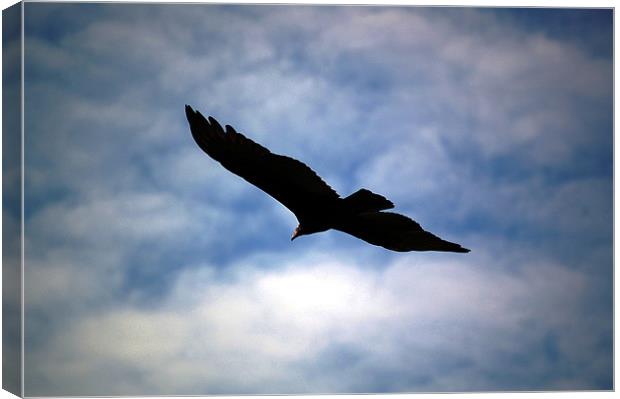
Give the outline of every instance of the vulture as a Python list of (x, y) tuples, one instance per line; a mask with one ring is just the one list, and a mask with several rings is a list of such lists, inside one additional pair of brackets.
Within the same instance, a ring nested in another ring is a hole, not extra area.
[(401, 214), (384, 211), (395, 207), (391, 201), (380, 195), (363, 188), (348, 196), (343, 198), (319, 177), (313, 170), (303, 163), (290, 157), (273, 153), (266, 148), (249, 139), (229, 125), (224, 128), (212, 117), (205, 118), (201, 113), (186, 105), (185, 110), (193, 139), (202, 150), (228, 170), (264, 191), (288, 208), (297, 217), (298, 225), (291, 236), (291, 241), (298, 237), (333, 229), (347, 233), (367, 242), (390, 250), (402, 252), (415, 251), (437, 251), (466, 253), (470, 251), (458, 244), (446, 241), (425, 230), (415, 221)]

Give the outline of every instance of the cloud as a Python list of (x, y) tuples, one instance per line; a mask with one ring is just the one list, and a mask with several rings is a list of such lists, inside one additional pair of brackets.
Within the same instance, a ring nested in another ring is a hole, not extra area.
[[(599, 46), (598, 34), (579, 39), (530, 27), (491, 10), (360, 7), (69, 5), (29, 3), (26, 103), (26, 213), (27, 395), (375, 392), (484, 390), (608, 389), (611, 385), (611, 140), (611, 59), (587, 50)], [(473, 249), (465, 258), (435, 254), (393, 254), (334, 231), (289, 242), (295, 219), (285, 208), (199, 152), (189, 135), (182, 107), (187, 103), (233, 126), (274, 151), (302, 159), (344, 196), (363, 186), (387, 196), (427, 229)]]
[[(575, 111), (574, 107), (598, 101), (609, 97), (611, 88), (609, 84), (612, 69), (609, 60), (593, 59), (570, 42), (563, 42), (508, 26), (502, 26), (491, 16), (464, 11), (460, 22), (455, 22), (449, 12), (405, 12), (396, 8), (385, 8), (372, 13), (355, 15), (352, 25), (336, 25), (326, 28), (317, 51), (319, 57), (332, 52), (333, 47), (339, 48), (353, 60), (379, 68), (385, 81), (396, 81), (402, 84), (392, 86), (380, 103), (391, 103), (394, 114), (406, 117), (405, 126), (412, 126), (401, 133), (399, 139), (412, 135), (411, 130), (423, 130), (426, 124), (432, 123), (437, 137), (479, 151), (487, 158), (512, 152), (521, 145), (532, 144), (532, 151), (520, 153), (523, 161), (540, 165), (562, 165), (578, 143), (593, 138), (583, 134), (584, 114)], [(480, 23), (476, 29), (468, 25)], [(582, 75), (585, 79), (573, 79)], [(381, 56), (376, 56), (379, 47)]]
[[(50, 376), (68, 394), (152, 394), (160, 392), (180, 394), (249, 393), (364, 392), (526, 389), (541, 379), (555, 389), (583, 388), (584, 381), (572, 378), (605, 372), (611, 355), (602, 350), (585, 325), (574, 325), (576, 311), (580, 319), (600, 323), (601, 314), (589, 314), (580, 305), (591, 289), (588, 275), (551, 263), (530, 264), (518, 272), (507, 275), (499, 270), (491, 271), (477, 264), (484, 259), (484, 255), (471, 260), (414, 262), (400, 259), (383, 268), (370, 271), (342, 256), (327, 256), (314, 253), (271, 270), (256, 268), (250, 258), (241, 261), (221, 276), (215, 267), (206, 265), (183, 272), (162, 305), (153, 310), (127, 306), (93, 314), (67, 325), (65, 333), (56, 336), (32, 369)], [(522, 362), (524, 368), (496, 370), (498, 363)], [(384, 378), (385, 367), (399, 379)], [(538, 353), (527, 353), (532, 347), (540, 348)], [(600, 359), (602, 363), (590, 363), (591, 358)], [(347, 367), (340, 366), (339, 361), (347, 361)], [(494, 376), (504, 374), (499, 383)], [(320, 368), (321, 376), (313, 379)]]

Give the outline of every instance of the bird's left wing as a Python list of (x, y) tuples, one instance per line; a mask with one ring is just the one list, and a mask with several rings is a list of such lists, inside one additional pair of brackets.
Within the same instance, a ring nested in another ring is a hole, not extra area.
[(310, 168), (298, 160), (285, 156), (272, 153), (266, 148), (249, 139), (227, 124), (225, 131), (213, 117), (206, 118), (199, 112), (186, 105), (186, 115), (190, 125), (192, 136), (201, 149), (227, 169), (266, 192), (280, 202), (294, 213), (298, 219), (303, 218), (313, 206), (317, 205), (317, 201), (327, 201), (339, 198), (339, 195)]
[(345, 232), (365, 241), (391, 250), (403, 252), (410, 251), (426, 251), (469, 252), (469, 250), (458, 244), (446, 241), (425, 230), (415, 221), (403, 215), (391, 212), (368, 212), (359, 214), (338, 225), (335, 229)]

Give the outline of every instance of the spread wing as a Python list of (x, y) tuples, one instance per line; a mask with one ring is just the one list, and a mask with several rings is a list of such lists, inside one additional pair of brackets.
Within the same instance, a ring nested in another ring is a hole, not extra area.
[(222, 164), (228, 170), (256, 186), (280, 202), (290, 210), (300, 219), (317, 203), (339, 199), (339, 195), (305, 164), (292, 158), (272, 153), (266, 148), (247, 138), (234, 130), (231, 126), (227, 125), (225, 131), (217, 121), (211, 117), (207, 119), (199, 112), (186, 105), (186, 115), (189, 122), (192, 135), (199, 147), (211, 157)]
[(471, 252), (458, 244), (446, 241), (425, 230), (415, 221), (403, 215), (390, 212), (369, 212), (356, 215), (334, 228), (345, 232), (372, 244), (384, 247), (391, 250), (404, 252), (409, 251), (426, 251)]

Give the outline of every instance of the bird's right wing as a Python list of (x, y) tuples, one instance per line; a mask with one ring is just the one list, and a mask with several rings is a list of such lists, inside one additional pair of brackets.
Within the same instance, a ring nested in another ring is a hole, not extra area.
[(469, 250), (457, 244), (446, 241), (425, 230), (415, 221), (403, 215), (390, 212), (369, 212), (359, 214), (347, 220), (335, 228), (365, 241), (391, 250), (404, 252), (409, 251), (428, 251), (469, 252)]
[(222, 164), (225, 168), (261, 189), (276, 199), (293, 212), (299, 219), (305, 215), (308, 209), (320, 201), (338, 199), (339, 195), (305, 164), (292, 158), (272, 153), (266, 148), (247, 138), (242, 134), (237, 132), (228, 124), (225, 131), (213, 117), (206, 118), (199, 112), (186, 105), (186, 115), (189, 122), (192, 135), (199, 147), (211, 157)]

